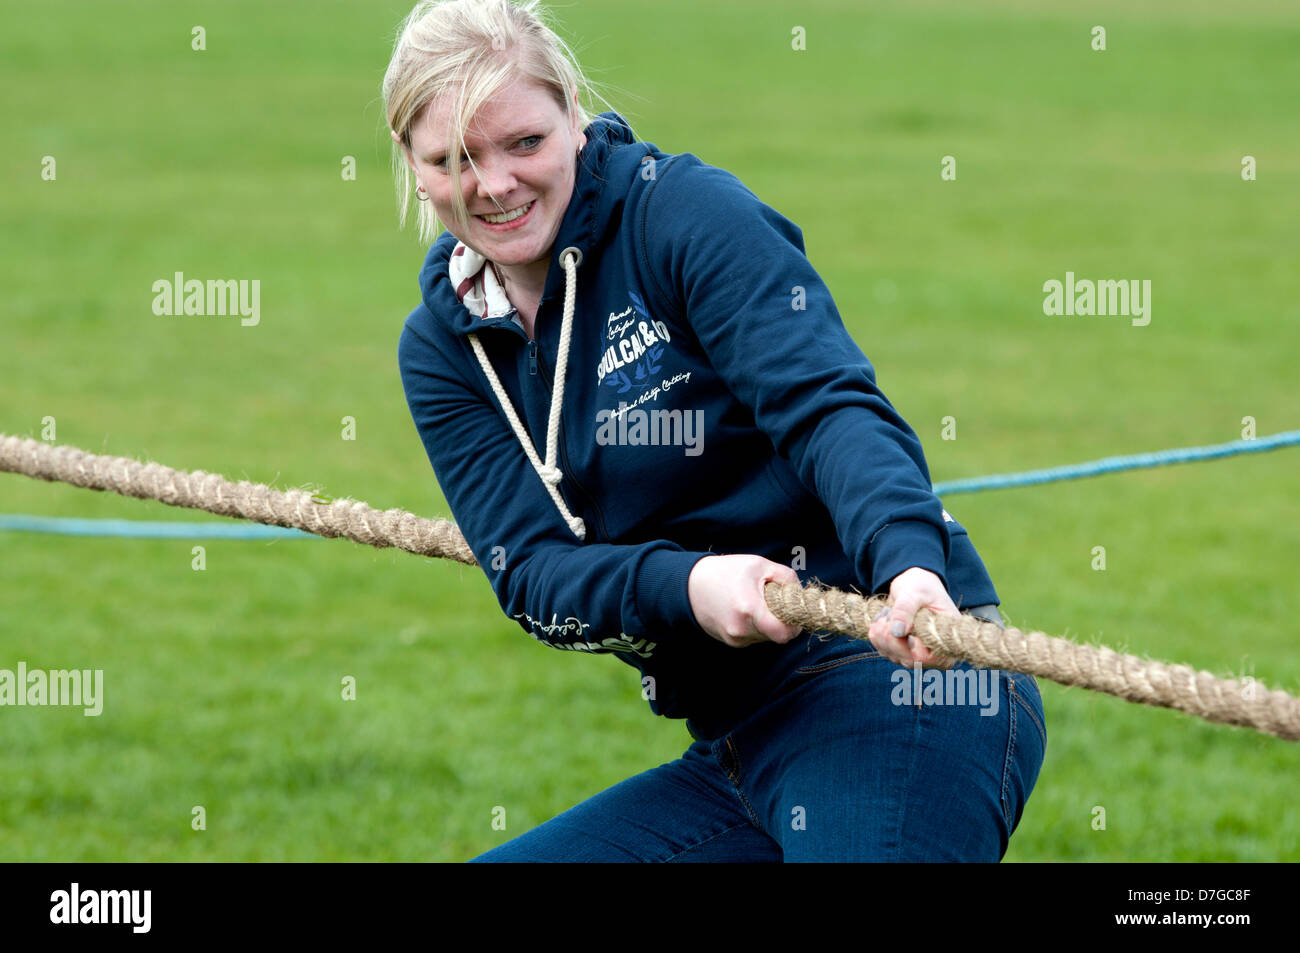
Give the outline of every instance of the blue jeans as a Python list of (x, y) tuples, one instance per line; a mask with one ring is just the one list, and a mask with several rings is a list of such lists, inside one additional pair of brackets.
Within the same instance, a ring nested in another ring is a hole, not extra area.
[[(999, 861), (1038, 776), (1046, 748), (1045, 718), (1037, 684), (1031, 675), (955, 665), (951, 677), (936, 669), (907, 669), (881, 656), (869, 642), (840, 638), (824, 642), (810, 638), (809, 653), (788, 670), (760, 706), (716, 739), (697, 737), (680, 758), (631, 777), (475, 859), (479, 861), (678, 862), (883, 861)], [(994, 606), (966, 611), (1001, 622)]]

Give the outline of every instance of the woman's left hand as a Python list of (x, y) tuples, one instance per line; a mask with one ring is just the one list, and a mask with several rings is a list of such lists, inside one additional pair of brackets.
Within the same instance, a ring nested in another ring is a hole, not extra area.
[(910, 666), (917, 660), (927, 667), (950, 668), (954, 663), (953, 659), (934, 653), (912, 634), (915, 614), (922, 607), (941, 614), (960, 615), (939, 577), (933, 573), (920, 567), (912, 567), (897, 575), (891, 582), (890, 593), (893, 600), (893, 608), (878, 616), (869, 627), (869, 639), (881, 654), (900, 665)]

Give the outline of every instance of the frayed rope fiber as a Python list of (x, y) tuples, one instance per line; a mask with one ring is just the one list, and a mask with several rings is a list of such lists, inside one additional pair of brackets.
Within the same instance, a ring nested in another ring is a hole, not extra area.
[[(457, 526), (448, 520), (429, 520), (398, 509), (376, 510), (361, 502), (345, 499), (326, 500), (305, 490), (279, 490), (247, 481), (233, 482), (203, 471), (188, 472), (126, 458), (96, 455), (68, 446), (54, 446), (32, 439), (0, 435), (0, 470), (163, 503), (271, 525), (295, 528), (324, 537), (343, 537), (375, 547), (394, 547), (416, 554), (450, 559), (470, 565), (478, 564)], [(965, 615), (954, 617), (920, 609), (914, 620), (914, 634), (934, 652), (983, 667), (1019, 671), (1152, 706), (1174, 708), (1213, 722), (1249, 727), (1288, 740), (1300, 740), (1300, 699), (1252, 680), (1225, 679), (1182, 665), (1172, 665), (1033, 632), (1026, 633)], [(890, 604), (889, 600), (819, 587), (770, 582), (765, 588), (765, 600), (778, 619), (813, 632), (830, 632), (866, 640), (871, 619)]]

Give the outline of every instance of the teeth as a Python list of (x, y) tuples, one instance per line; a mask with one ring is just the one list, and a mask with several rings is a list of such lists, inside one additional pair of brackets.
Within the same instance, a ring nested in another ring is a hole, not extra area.
[(516, 219), (527, 213), (533, 203), (530, 202), (526, 205), (505, 213), (499, 214), (479, 216), (486, 221), (495, 224), (502, 224)]

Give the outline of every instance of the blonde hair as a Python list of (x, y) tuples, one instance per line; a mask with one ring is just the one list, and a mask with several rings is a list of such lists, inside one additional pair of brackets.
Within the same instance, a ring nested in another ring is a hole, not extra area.
[[(576, 107), (573, 102), (575, 91), (583, 92), (590, 101), (605, 102), (584, 76), (570, 48), (544, 21), (536, 0), (420, 0), (402, 22), (381, 88), (388, 124), (408, 151), (412, 149), (411, 127), (417, 115), (433, 100), (447, 93), (453, 96), (447, 142), (461, 144), (447, 155), (456, 219), (465, 228), (470, 220), (460, 185), (466, 128), (478, 109), (513, 81), (526, 76), (536, 81), (551, 93), (568, 118), (576, 108), (579, 131), (593, 122), (580, 97)], [(411, 201), (417, 204), (419, 240), (427, 244), (435, 239), (441, 227), (429, 201), (418, 201), (413, 195), (413, 172), (404, 158), (402, 146), (393, 143), (393, 163), (400, 225), (405, 226)]]

